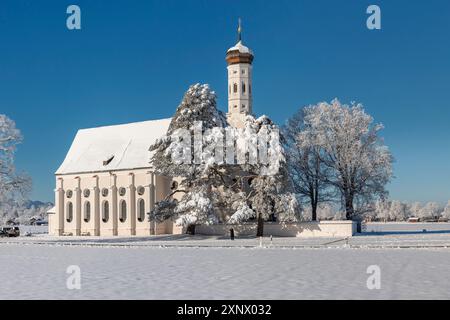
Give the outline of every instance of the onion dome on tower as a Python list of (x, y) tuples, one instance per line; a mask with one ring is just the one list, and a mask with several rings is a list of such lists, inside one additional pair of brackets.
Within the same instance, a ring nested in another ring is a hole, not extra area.
[(254, 58), (253, 53), (248, 47), (243, 44), (242, 39), (242, 34), (241, 21), (239, 18), (238, 37), (238, 42), (232, 47), (227, 50), (226, 59), (228, 65), (236, 64), (241, 63), (246, 63), (251, 64)]

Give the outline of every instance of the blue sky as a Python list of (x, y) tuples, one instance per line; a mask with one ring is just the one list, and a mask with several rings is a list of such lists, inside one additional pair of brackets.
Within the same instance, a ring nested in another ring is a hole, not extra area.
[[(124, 1), (2, 0), (0, 4), (0, 111), (15, 120), (25, 138), (17, 153), (17, 167), (33, 176), (34, 188), (30, 198), (53, 201), (54, 172), (62, 161), (77, 130), (81, 128), (146, 120), (171, 116), (189, 85), (196, 82), (209, 83), (218, 94), (220, 109), (226, 109), (226, 65), (224, 59), (226, 50), (236, 42), (236, 27), (238, 16), (243, 19), (243, 40), (255, 52), (253, 85), (254, 110), (257, 115), (266, 114), (281, 124), (301, 106), (337, 98), (344, 102), (357, 101), (363, 103), (367, 112), (386, 127), (382, 134), (396, 159), (394, 171), (396, 177), (389, 186), (391, 197), (402, 200), (437, 201), (443, 202), (450, 198), (450, 104), (447, 96), (450, 90), (450, 2), (446, 0), (416, 1), (311, 0), (305, 1), (216, 1), (196, 0), (174, 1)], [(66, 8), (71, 4), (80, 5), (82, 15), (82, 30), (71, 31), (66, 28)], [(369, 31), (366, 27), (366, 8), (371, 4), (380, 5), (382, 17), (382, 30)]]

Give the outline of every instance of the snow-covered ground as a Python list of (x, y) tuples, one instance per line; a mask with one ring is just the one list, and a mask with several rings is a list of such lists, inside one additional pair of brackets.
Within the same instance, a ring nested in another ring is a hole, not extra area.
[[(427, 223), (427, 231), (409, 230), (389, 231), (393, 224), (386, 224), (382, 231), (378, 225), (376, 232), (369, 232), (347, 239), (335, 239), (267, 238), (240, 238), (232, 241), (224, 237), (173, 235), (145, 237), (54, 237), (36, 232), (32, 237), (0, 238), (0, 282), (5, 290), (0, 290), (0, 299), (450, 299), (450, 232), (446, 230), (433, 230)], [(69, 276), (66, 272), (70, 265), (79, 266), (81, 271), (81, 290), (69, 290), (65, 284)], [(381, 290), (369, 290), (366, 285), (368, 277), (367, 268), (372, 265), (380, 266), (381, 273)]]
[(21, 225), (19, 226), (21, 234), (23, 235), (27, 232), (31, 232), (33, 234), (44, 234), (48, 233), (48, 226), (44, 225), (40, 226), (30, 225)]
[(275, 238), (271, 241), (269, 237), (264, 237), (261, 244), (260, 239), (253, 237), (236, 238), (233, 242), (228, 237), (177, 235), (167, 235), (144, 237), (120, 237), (114, 236), (106, 237), (84, 236), (75, 236), (57, 237), (46, 234), (47, 226), (28, 227), (33, 233), (32, 237), (6, 238), (0, 239), (0, 244), (34, 244), (63, 246), (72, 246), (79, 245), (83, 246), (120, 247), (244, 247), (251, 248), (261, 246), (265, 247), (302, 248), (316, 248), (339, 247), (346, 245), (353, 248), (397, 248), (401, 247), (424, 248), (450, 248), (450, 223), (422, 223), (418, 224), (408, 223), (371, 223), (367, 225), (366, 232), (347, 239), (337, 238)]
[(420, 233), (424, 231), (427, 232), (440, 232), (445, 231), (450, 233), (450, 223), (419, 223), (397, 222), (390, 222), (386, 223), (378, 222), (366, 223), (366, 232), (391, 233)]
[[(0, 291), (0, 299), (293, 299), (450, 299), (450, 250), (440, 249), (362, 249), (334, 248), (330, 249), (236, 248), (157, 248), (135, 247), (131, 248), (95, 247), (68, 247), (25, 245), (0, 245), (0, 264), (2, 268), (0, 280), (4, 289)], [(366, 272), (369, 265), (379, 265), (381, 272), (381, 290), (369, 290), (365, 284), (369, 276)], [(66, 286), (68, 275), (66, 271), (69, 265), (78, 265), (81, 271), (81, 289), (69, 290)]]

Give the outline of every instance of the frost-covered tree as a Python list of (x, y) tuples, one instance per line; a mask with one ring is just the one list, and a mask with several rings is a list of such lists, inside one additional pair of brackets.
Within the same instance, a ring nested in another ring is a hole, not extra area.
[(407, 205), (397, 200), (393, 200), (390, 205), (390, 209), (389, 216), (391, 221), (404, 221), (406, 220), (408, 215), (407, 210)]
[[(240, 198), (240, 203), (237, 201), (239, 208), (250, 208), (254, 211), (253, 216), (249, 216), (250, 212), (248, 209), (236, 211), (230, 218), (230, 222), (234, 223), (246, 221), (255, 217), (258, 223), (257, 236), (263, 236), (263, 223), (267, 220), (286, 222), (296, 221), (299, 219), (300, 207), (294, 192), (287, 168), (284, 149), (280, 141), (281, 137), (279, 132), (279, 128), (266, 116), (262, 116), (256, 119), (252, 116), (247, 116), (244, 130), (236, 129), (236, 133), (242, 137), (241, 141), (254, 146), (264, 144), (264, 147), (253, 154), (258, 154), (257, 161), (251, 161), (251, 152), (247, 154), (248, 160), (238, 166), (237, 177), (244, 177), (245, 181), (240, 193), (246, 196)], [(263, 159), (260, 152), (266, 150), (268, 155)], [(262, 141), (255, 141), (256, 138), (268, 137)], [(238, 152), (240, 147), (238, 142)]]
[(319, 220), (332, 220), (336, 218), (336, 216), (337, 212), (335, 207), (333, 207), (333, 205), (329, 203), (321, 203), (318, 208), (318, 216)]
[[(207, 162), (201, 161), (202, 153), (192, 137), (196, 135), (204, 135), (216, 128), (223, 128), (227, 124), (224, 115), (216, 107), (216, 97), (214, 92), (206, 85), (197, 84), (190, 87), (185, 94), (170, 123), (167, 134), (149, 148), (153, 153), (151, 162), (158, 174), (170, 177), (178, 177), (182, 179), (178, 189), (156, 205), (150, 216), (151, 220), (162, 221), (169, 218), (176, 219), (177, 224), (185, 226), (205, 223), (214, 223), (215, 219), (212, 201), (215, 197), (214, 192), (220, 184), (219, 180), (224, 178), (220, 170), (220, 165), (211, 165)], [(173, 197), (175, 193), (182, 193), (182, 198), (178, 201)], [(203, 139), (203, 144), (207, 146), (213, 142)], [(200, 124), (195, 127), (195, 123)]]
[(408, 209), (409, 213), (408, 215), (411, 217), (415, 217), (419, 218), (421, 214), (420, 213), (422, 209), (422, 204), (419, 202), (413, 202), (409, 207)]
[[(187, 226), (220, 222), (237, 223), (255, 218), (260, 222), (275, 217), (281, 221), (295, 219), (298, 206), (294, 195), (291, 191), (284, 158), (284, 153), (279, 142), (280, 136), (276, 126), (265, 116), (255, 119), (251, 116), (247, 117), (244, 128), (240, 129), (229, 127), (223, 114), (217, 109), (215, 93), (206, 85), (195, 84), (189, 88), (171, 121), (167, 134), (156, 142), (150, 149), (154, 152), (151, 161), (157, 174), (181, 179), (180, 187), (165, 199), (157, 204), (151, 213), (150, 218), (159, 221), (170, 218), (175, 219), (177, 224)], [(177, 201), (174, 197), (174, 193), (182, 193), (181, 199)], [(258, 233), (262, 232), (262, 228), (258, 228)], [(267, 155), (263, 160), (262, 155)]]
[(380, 199), (375, 202), (375, 216), (377, 220), (383, 221), (385, 222), (389, 220), (390, 214), (390, 202), (385, 200), (386, 199)]
[(419, 215), (419, 217), (423, 220), (436, 220), (438, 219), (441, 212), (441, 208), (439, 204), (436, 202), (429, 202), (420, 210)]
[[(336, 220), (340, 219), (340, 213), (338, 212), (336, 207), (331, 203), (320, 203), (317, 208), (317, 220)], [(312, 221), (312, 209), (309, 205), (308, 207), (303, 208), (302, 215), (302, 219), (306, 221)]]
[(441, 215), (443, 218), (450, 219), (450, 200), (449, 200), (443, 210), (443, 211)]
[(7, 222), (11, 222), (17, 224), (24, 224), (26, 225), (39, 220), (43, 221), (47, 219), (47, 211), (53, 207), (53, 203), (45, 203), (38, 201), (34, 201), (19, 199), (12, 199), (5, 202), (0, 203), (0, 224), (7, 224)]
[(19, 130), (17, 129), (14, 121), (4, 115), (0, 115), (0, 203), (10, 201), (18, 196), (22, 196), (29, 191), (31, 184), (31, 180), (26, 175), (17, 173), (14, 163), (14, 155), (18, 144), (22, 143), (22, 136)]
[(303, 108), (298, 111), (288, 120), (283, 128), (283, 133), (286, 139), (286, 154), (289, 171), (293, 183), (294, 191), (298, 194), (308, 203), (311, 208), (311, 218), (313, 221), (317, 220), (317, 212), (319, 204), (332, 199), (332, 190), (327, 182), (330, 169), (324, 165), (322, 158), (324, 150), (322, 146), (316, 143), (314, 136), (301, 134), (305, 127), (305, 111)]
[(364, 213), (368, 205), (376, 198), (385, 197), (387, 193), (385, 186), (390, 180), (392, 176), (392, 156), (388, 149), (383, 143), (379, 135), (382, 125), (378, 124), (374, 125), (372, 116), (366, 114), (361, 104), (343, 105), (336, 99), (330, 104), (324, 102), (305, 108), (305, 128), (301, 133), (299, 139), (312, 139), (314, 144), (324, 148), (324, 154), (321, 160), (332, 171), (327, 181), (339, 192), (343, 206), (346, 212), (346, 219), (357, 219), (360, 214)]

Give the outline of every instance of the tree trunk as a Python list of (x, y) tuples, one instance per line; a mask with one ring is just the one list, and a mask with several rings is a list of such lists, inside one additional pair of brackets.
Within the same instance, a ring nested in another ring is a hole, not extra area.
[(317, 221), (317, 204), (312, 204), (312, 221)]
[(188, 225), (186, 230), (186, 234), (193, 235), (195, 235), (195, 229), (196, 225), (194, 224), (190, 224), (192, 225)]
[(310, 191), (310, 200), (312, 212), (312, 218), (311, 216), (312, 221), (316, 221), (317, 219), (317, 214), (318, 198), (318, 194), (317, 186)]
[(346, 219), (348, 220), (352, 220), (353, 218), (354, 213), (353, 202), (353, 198), (350, 196), (346, 196), (345, 202), (346, 210)]
[(258, 214), (257, 223), (257, 232), (256, 236), (258, 237), (262, 237), (263, 236), (264, 228), (264, 222), (261, 214)]

